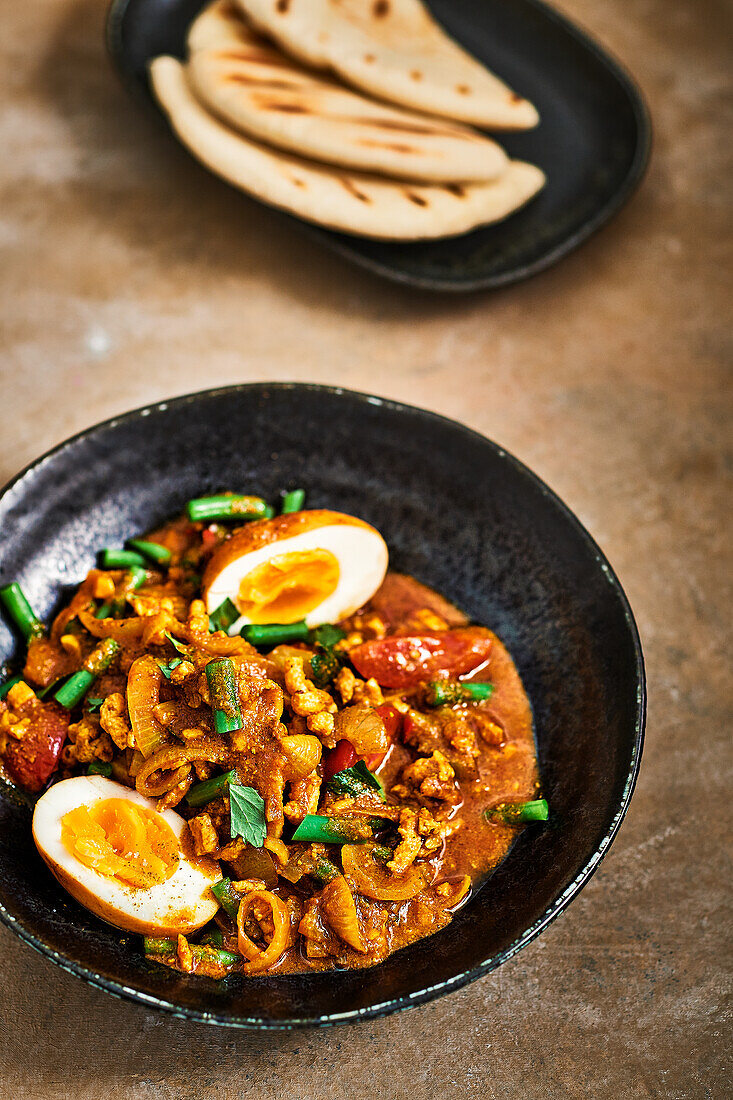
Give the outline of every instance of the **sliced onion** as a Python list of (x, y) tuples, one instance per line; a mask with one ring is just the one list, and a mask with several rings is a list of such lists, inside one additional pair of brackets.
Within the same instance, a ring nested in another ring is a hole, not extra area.
[(389, 901), (403, 901), (414, 897), (429, 885), (433, 877), (433, 869), (427, 865), (412, 865), (403, 875), (395, 875), (371, 857), (375, 845), (366, 843), (344, 845), (341, 850), (342, 865), (346, 876), (350, 879), (358, 893), (376, 900)]
[(343, 941), (356, 950), (363, 953), (366, 949), (364, 945), (353, 895), (344, 877), (340, 875), (326, 885), (321, 892), (323, 910), (328, 922), (331, 927)]
[[(166, 730), (157, 720), (153, 712), (160, 700), (160, 690), (163, 677), (159, 666), (152, 656), (144, 655), (134, 661), (129, 671), (127, 689), (127, 703), (131, 727), (137, 749), (147, 758), (166, 741)], [(135, 620), (142, 625), (144, 620)]]
[(111, 618), (103, 619), (96, 619), (89, 611), (79, 610), (78, 617), (87, 631), (95, 637), (100, 638), (111, 638), (122, 644), (137, 640), (141, 637), (147, 622), (147, 618), (133, 617), (119, 620)]
[[(244, 972), (250, 974), (260, 973), (275, 964), (280, 958), (289, 945), (290, 933), (289, 911), (283, 901), (271, 891), (257, 889), (251, 892), (244, 897), (239, 907), (237, 918), (238, 944), (240, 953), (248, 960), (243, 967)], [(245, 921), (251, 907), (257, 899), (263, 901), (270, 907), (274, 928), (272, 939), (264, 951), (257, 946), (249, 937), (244, 928)]]
[(390, 743), (383, 720), (375, 709), (365, 704), (356, 704), (343, 709), (336, 715), (336, 738), (348, 740), (359, 755), (385, 753), (389, 747)]

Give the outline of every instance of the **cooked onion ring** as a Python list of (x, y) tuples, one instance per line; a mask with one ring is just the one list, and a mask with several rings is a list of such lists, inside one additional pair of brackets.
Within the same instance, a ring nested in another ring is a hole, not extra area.
[(344, 844), (341, 850), (342, 864), (346, 876), (354, 885), (356, 891), (364, 896), (383, 901), (403, 901), (414, 897), (429, 885), (434, 875), (433, 868), (428, 865), (412, 865), (403, 875), (394, 875), (378, 864), (371, 856), (374, 844)]
[[(248, 974), (260, 973), (275, 964), (281, 957), (288, 946), (290, 935), (290, 922), (288, 909), (279, 897), (270, 891), (257, 889), (250, 892), (242, 900), (237, 915), (238, 945), (239, 951), (248, 961), (244, 964), (243, 971)], [(264, 952), (251, 940), (244, 929), (244, 923), (252, 905), (258, 899), (265, 902), (270, 908), (274, 926), (273, 937)]]
[[(149, 797), (156, 797), (170, 789), (185, 778), (192, 762), (230, 763), (231, 751), (219, 740), (212, 737), (202, 737), (183, 745), (166, 745), (154, 752), (142, 765), (135, 778), (136, 789), (142, 794)], [(156, 775), (164, 772), (163, 776)]]

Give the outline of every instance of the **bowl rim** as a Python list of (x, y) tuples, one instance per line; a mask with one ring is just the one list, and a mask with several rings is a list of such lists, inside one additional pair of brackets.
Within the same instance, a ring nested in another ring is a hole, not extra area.
[(464, 424), (430, 410), (366, 392), (325, 384), (275, 381), (242, 383), (210, 388), (147, 404), (88, 426), (54, 446), (20, 470), (0, 490), (0, 502), (31, 472), (60, 454), (80, 440), (110, 428), (209, 397), (236, 397), (239, 393), (304, 391), (352, 398), (399, 413), (407, 413), (461, 432), (465, 437), (489, 446), (498, 458), (510, 464), (560, 510), (593, 555), (620, 602), (632, 645), (637, 681), (633, 746), (624, 788), (615, 813), (605, 833), (582, 868), (532, 925), (501, 951), (443, 981), (426, 986), (414, 992), (344, 1012), (273, 1019), (264, 1016), (217, 1013), (184, 1007), (163, 996), (154, 996), (104, 976), (53, 949), (11, 914), (0, 899), (0, 922), (38, 952), (66, 972), (82, 978), (88, 984), (114, 996), (166, 1012), (176, 1018), (236, 1029), (286, 1031), (302, 1028), (330, 1026), (390, 1015), (431, 1001), (443, 995), (458, 990), (493, 971), (541, 934), (567, 907), (593, 876), (614, 840), (629, 807), (639, 773), (644, 741), (647, 701), (645, 662), (638, 628), (627, 595), (606, 556), (575, 514), (537, 474), (499, 444)]

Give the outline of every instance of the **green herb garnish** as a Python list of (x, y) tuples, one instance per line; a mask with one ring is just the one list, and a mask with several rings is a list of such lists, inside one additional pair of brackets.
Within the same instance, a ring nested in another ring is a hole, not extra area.
[(230, 809), (230, 832), (232, 838), (240, 836), (254, 847), (262, 848), (266, 835), (266, 824), (264, 810), (265, 806), (264, 801), (258, 792), (253, 788), (230, 782), (229, 787)]
[(159, 661), (157, 662), (161, 671), (166, 679), (170, 682), (173, 670), (183, 663), (181, 657), (176, 657), (167, 662)]

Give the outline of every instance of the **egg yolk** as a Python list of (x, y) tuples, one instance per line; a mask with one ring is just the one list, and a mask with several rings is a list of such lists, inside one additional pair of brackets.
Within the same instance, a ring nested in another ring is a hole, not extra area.
[(327, 549), (314, 549), (276, 555), (252, 570), (241, 580), (236, 601), (239, 611), (253, 623), (289, 623), (301, 620), (335, 592), (340, 574), (338, 559)]
[(86, 866), (101, 874), (133, 887), (147, 889), (170, 878), (179, 866), (179, 845), (173, 830), (161, 816), (148, 808), (127, 800), (112, 798), (77, 807), (61, 817), (61, 839), (70, 854)]

